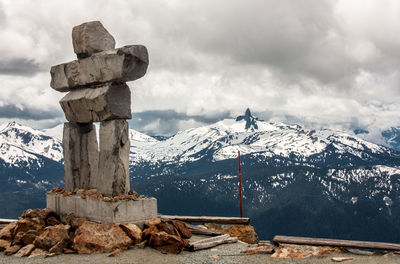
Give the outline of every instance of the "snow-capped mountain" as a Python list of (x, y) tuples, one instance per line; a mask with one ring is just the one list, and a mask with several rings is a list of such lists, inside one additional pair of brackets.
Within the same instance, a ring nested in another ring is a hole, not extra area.
[(385, 140), (387, 145), (396, 150), (400, 151), (400, 127), (390, 127), (392, 128), (382, 131), (381, 135)]
[[(261, 237), (268, 238), (275, 233), (334, 237), (336, 233), (341, 238), (382, 240), (383, 233), (386, 239), (400, 241), (400, 153), (387, 147), (381, 146), (343, 132), (325, 129), (319, 130), (309, 130), (296, 125), (266, 122), (255, 118), (248, 109), (245, 114), (234, 119), (226, 119), (211, 125), (185, 130), (165, 139), (160, 140), (133, 130), (129, 131), (131, 146), (130, 154), (131, 186), (138, 192), (158, 198), (158, 205), (161, 213), (204, 215), (235, 215), (238, 210), (237, 173), (237, 155), (240, 150), (242, 160), (243, 186), (245, 213), (250, 216)], [(0, 163), (3, 167), (0, 177), (3, 192), (10, 190), (21, 191), (27, 189), (40, 191), (44, 207), (44, 191), (55, 186), (62, 186), (63, 173), (61, 139), (63, 124), (43, 132), (13, 123), (0, 126), (1, 143)], [(390, 227), (390, 231), (370, 232), (378, 223)], [(348, 222), (371, 221), (360, 225), (352, 231), (348, 231)], [(274, 230), (266, 229), (265, 222), (275, 223)], [(281, 219), (291, 219), (293, 213), (299, 217), (285, 221)]]
[[(371, 143), (343, 132), (325, 129), (321, 130), (307, 130), (297, 125), (289, 125), (281, 123), (269, 123), (255, 120), (248, 109), (246, 118), (226, 119), (211, 125), (182, 131), (164, 141), (158, 141), (154, 139), (149, 140), (147, 144), (138, 144), (132, 138), (132, 152), (140, 159), (148, 161), (177, 161), (184, 162), (201, 159), (207, 152), (212, 151), (213, 161), (217, 161), (236, 158), (239, 150), (242, 155), (250, 154), (261, 157), (271, 157), (278, 156), (287, 158), (291, 156), (301, 161), (323, 152), (329, 147), (334, 147), (337, 153), (349, 153), (362, 159), (371, 158), (368, 154), (393, 153), (391, 149)], [(246, 120), (252, 118), (252, 121)], [(131, 132), (134, 134), (139, 132)]]
[(58, 162), (62, 160), (62, 146), (60, 141), (42, 132), (19, 124), (15, 122), (12, 122), (7, 124), (0, 126), (0, 158), (10, 165), (17, 166), (23, 165), (24, 166), (34, 161), (38, 162), (39, 160), (38, 156), (43, 156)]
[[(235, 119), (226, 119), (211, 125), (181, 131), (165, 140), (158, 140), (130, 128), (129, 134), (131, 145), (131, 159), (132, 163), (139, 161), (154, 162), (185, 162), (199, 160), (212, 152), (212, 161), (218, 161), (237, 158), (238, 150), (243, 155), (250, 154), (259, 157), (272, 157), (277, 156), (305, 161), (311, 157), (318, 155), (327, 149), (333, 147), (338, 154), (349, 153), (361, 159), (368, 160), (373, 155), (378, 155), (383, 153), (390, 154), (395, 153), (392, 149), (372, 143), (340, 131), (335, 131), (327, 129), (317, 130), (308, 130), (296, 125), (289, 125), (281, 123), (270, 123), (259, 120), (251, 115), (251, 110), (247, 109), (246, 114)], [(48, 135), (61, 141), (63, 124), (50, 129), (44, 130), (44, 134)], [(63, 155), (59, 151), (54, 160), (59, 161)], [(56, 152), (61, 150), (57, 145)], [(28, 130), (25, 126), (23, 129)], [(35, 133), (43, 134), (42, 132)]]

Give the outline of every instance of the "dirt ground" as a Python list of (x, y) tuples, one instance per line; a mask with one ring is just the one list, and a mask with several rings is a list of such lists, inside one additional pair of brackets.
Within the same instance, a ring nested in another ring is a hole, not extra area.
[(8, 263), (12, 264), (27, 263), (48, 263), (57, 264), (66, 263), (74, 264), (83, 263), (87, 264), (114, 263), (146, 264), (155, 263), (183, 263), (187, 264), (210, 263), (274, 263), (304, 263), (321, 264), (332, 263), (332, 257), (352, 257), (353, 260), (342, 262), (352, 264), (376, 264), (374, 263), (385, 264), (400, 263), (400, 255), (390, 256), (365, 256), (347, 253), (322, 256), (316, 256), (303, 259), (280, 259), (272, 258), (270, 254), (247, 255), (242, 255), (239, 251), (250, 248), (244, 243), (234, 243), (236, 244), (221, 245), (214, 248), (195, 252), (189, 252), (185, 251), (178, 255), (170, 254), (163, 254), (156, 250), (150, 248), (140, 249), (131, 249), (116, 257), (109, 257), (105, 254), (81, 255), (67, 255), (65, 254), (48, 258), (41, 256), (30, 258), (19, 258), (11, 256), (5, 256), (3, 252), (0, 255), (0, 263)]

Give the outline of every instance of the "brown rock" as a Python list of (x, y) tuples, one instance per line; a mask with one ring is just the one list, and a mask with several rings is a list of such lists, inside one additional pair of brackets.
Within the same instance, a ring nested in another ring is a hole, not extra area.
[(120, 224), (120, 226), (125, 233), (131, 238), (134, 244), (140, 243), (142, 239), (142, 231), (139, 227), (134, 224), (127, 223), (124, 223)]
[(52, 247), (49, 249), (49, 253), (54, 253), (58, 255), (63, 253), (64, 249), (65, 248), (67, 247), (69, 240), (67, 239), (63, 239), (57, 243)]
[(21, 249), (21, 245), (14, 245), (12, 246), (11, 246), (7, 248), (6, 247), (5, 254), (8, 255), (12, 255), (16, 253), (17, 251)]
[(117, 224), (111, 223), (98, 224), (86, 221), (77, 229), (76, 234), (73, 243), (73, 248), (80, 254), (100, 253), (111, 252), (116, 249), (120, 248), (123, 249), (127, 249), (133, 242), (129, 237)]
[(45, 227), (44, 220), (41, 218), (31, 218), (33, 219), (27, 218), (23, 218), (18, 220), (15, 227), (13, 231), (13, 236), (14, 236), (20, 232), (26, 233), (27, 231), (32, 230), (36, 230), (36, 231), (40, 230)]
[(47, 250), (51, 249), (54, 246), (58, 243), (62, 241), (67, 241), (69, 240), (69, 236), (68, 231), (70, 227), (69, 225), (65, 225), (59, 224), (61, 225), (46, 227), (44, 232), (39, 236), (35, 238), (34, 244), (37, 248), (41, 248)]
[(70, 226), (71, 226), (71, 229), (76, 229), (78, 227), (77, 223), (77, 219), (74, 213), (68, 213), (65, 218), (65, 223)]
[(53, 226), (61, 224), (60, 220), (55, 217), (56, 216), (52, 216), (50, 217), (46, 220), (47, 226)]
[(25, 210), (22, 215), (22, 218), (29, 218), (33, 219), (36, 218), (43, 219), (44, 221), (48, 218), (54, 216), (52, 217), (57, 217), (56, 213), (52, 210), (48, 208), (44, 208), (46, 209), (33, 209), (35, 210), (29, 209)]
[(103, 201), (108, 202), (112, 202), (112, 198), (108, 197), (103, 197)]
[(232, 237), (238, 237), (239, 240), (245, 242), (249, 244), (257, 244), (258, 242), (258, 237), (253, 226), (249, 225), (226, 225), (210, 224), (206, 224), (207, 228), (215, 230), (221, 231), (225, 234), (229, 234)]
[(86, 191), (85, 190), (85, 194), (90, 195), (96, 194), (97, 193), (97, 189), (90, 189)]
[(337, 253), (341, 253), (345, 252), (344, 249), (338, 247), (320, 246), (298, 245), (281, 245), (280, 247), (275, 249), (275, 253), (271, 257), (278, 258), (306, 258), (312, 256), (318, 256), (332, 254)]
[(56, 187), (54, 188), (49, 192), (54, 193), (59, 193), (60, 194), (64, 192), (64, 188), (60, 187)]
[(89, 194), (89, 198), (92, 199), (101, 199), (102, 197), (102, 195), (100, 194), (96, 194), (98, 193), (90, 195)]
[(25, 232), (19, 232), (14, 236), (13, 243), (12, 242), (13, 246), (15, 244), (21, 244), (19, 245), (23, 244), (21, 240), (22, 238), (23, 235), (24, 237)]
[(117, 199), (122, 200), (126, 199), (127, 196), (123, 193), (118, 194), (115, 198), (119, 198)]
[(154, 218), (156, 219), (151, 219), (144, 222), (144, 228), (147, 228), (158, 225), (161, 223), (161, 219), (159, 218)]
[(159, 229), (162, 231), (166, 232), (168, 234), (180, 237), (180, 233), (179, 232), (175, 227), (172, 222), (173, 221), (162, 221), (160, 225), (159, 224)]
[(21, 239), (22, 243), (26, 245), (33, 244), (33, 243), (37, 236), (39, 236), (42, 232), (42, 230), (30, 230), (25, 233), (24, 234)]
[(144, 226), (143, 233), (142, 231), (142, 236), (144, 240), (149, 240), (151, 235), (151, 234), (161, 232), (159, 231), (163, 231), (164, 227), (164, 222), (162, 222), (160, 218), (154, 218), (156, 219), (152, 219), (145, 221)]
[(145, 227), (142, 233), (142, 236), (143, 240), (150, 240), (151, 235), (155, 233), (157, 233), (161, 231), (162, 230), (158, 229), (157, 225), (152, 225), (154, 226), (146, 227)]
[(139, 196), (139, 195), (136, 191), (132, 190), (129, 190), (128, 195), (132, 195), (136, 198), (140, 197)]
[(271, 255), (271, 257), (276, 258), (293, 258), (291, 259), (304, 258), (310, 257), (313, 255), (312, 252), (304, 252), (300, 250), (297, 250), (293, 248), (289, 247), (285, 247), (281, 248), (278, 248), (276, 249), (274, 254)]
[(65, 248), (63, 250), (65, 255), (66, 254), (75, 254), (78, 253), (74, 250), (69, 248)]
[(77, 194), (81, 194), (85, 193), (85, 190), (83, 189), (76, 189), (75, 192)]
[(17, 221), (10, 223), (2, 229), (0, 231), (0, 239), (8, 240), (12, 240), (13, 238), (13, 232), (16, 226), (17, 222)]
[(10, 241), (6, 240), (0, 239), (0, 252), (5, 250), (6, 248), (10, 247), (11, 243)]
[(32, 258), (37, 256), (46, 255), (47, 253), (48, 252), (44, 250), (39, 248), (35, 248), (31, 253), (29, 256), (29, 258)]
[(162, 252), (163, 253), (170, 253), (179, 254), (184, 248), (186, 243), (179, 236), (171, 235), (163, 231), (160, 232), (151, 234), (149, 243), (150, 247), (154, 248)]
[(334, 262), (341, 262), (350, 260), (354, 259), (351, 257), (333, 257), (331, 260)]
[(26, 232), (21, 232), (17, 233), (14, 239), (13, 243), (16, 244), (24, 245), (33, 244), (33, 243), (37, 236), (39, 236), (42, 232), (42, 230), (29, 230)]
[(124, 251), (120, 248), (117, 249), (113, 251), (113, 252), (108, 255), (108, 257), (114, 257), (119, 255)]
[(19, 257), (24, 257), (29, 256), (34, 249), (36, 247), (32, 244), (29, 244), (25, 246), (20, 249), (14, 256)]
[(49, 253), (45, 255), (45, 258), (52, 257), (56, 256), (58, 254), (54, 253)]
[(187, 228), (184, 222), (176, 220), (173, 220), (172, 223), (174, 226), (178, 231), (181, 237), (189, 239), (192, 235), (191, 231)]
[(397, 255), (392, 252), (390, 252), (385, 254), (382, 256), (386, 258), (389, 257), (393, 257)]
[(379, 252), (374, 252), (365, 250), (355, 249), (347, 248), (342, 251), (344, 252), (359, 255), (371, 256)]
[(82, 218), (77, 218), (76, 220), (77, 226), (78, 228), (84, 224), (87, 220), (88, 219)]
[(274, 251), (276, 247), (274, 246), (257, 246), (259, 247), (252, 248), (245, 250), (241, 251), (241, 253), (252, 255), (253, 254), (272, 254)]

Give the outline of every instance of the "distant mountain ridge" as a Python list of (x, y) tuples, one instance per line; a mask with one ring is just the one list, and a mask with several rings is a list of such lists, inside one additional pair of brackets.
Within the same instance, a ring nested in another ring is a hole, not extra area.
[[(130, 157), (131, 187), (141, 193), (158, 198), (160, 213), (203, 215), (237, 215), (238, 210), (237, 171), (237, 151), (241, 151), (242, 159), (244, 206), (246, 215), (250, 216), (262, 239), (266, 239), (277, 233), (292, 235), (308, 235), (354, 239), (400, 241), (400, 153), (393, 149), (375, 144), (343, 132), (326, 129), (314, 130), (305, 129), (297, 125), (266, 122), (254, 117), (248, 108), (245, 114), (234, 119), (226, 119), (210, 125), (181, 131), (171, 137), (158, 139), (133, 130), (128, 131), (131, 142)], [(0, 175), (0, 203), (3, 207), (1, 217), (14, 217), (21, 208), (35, 204), (44, 206), (44, 192), (52, 187), (63, 185), (63, 166), (61, 141), (63, 125), (44, 131), (39, 131), (13, 123), (0, 126), (0, 165), (3, 169)], [(16, 207), (5, 202), (12, 196), (17, 203)], [(265, 225), (274, 226), (273, 231)]]
[(387, 145), (396, 150), (400, 151), (400, 127), (392, 127), (392, 128), (382, 131), (382, 136), (385, 140), (387, 144)]

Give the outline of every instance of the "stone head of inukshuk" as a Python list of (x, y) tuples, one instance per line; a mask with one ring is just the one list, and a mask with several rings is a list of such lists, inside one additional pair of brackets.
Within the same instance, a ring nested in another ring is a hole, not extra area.
[[(99, 21), (93, 21), (74, 27), (72, 31), (72, 39), (74, 51), (79, 59), (51, 67), (51, 88), (61, 92), (69, 92), (59, 101), (68, 121), (64, 124), (63, 139), (63, 148), (65, 171), (64, 179), (66, 192), (71, 192), (77, 189), (96, 189), (100, 193), (107, 196), (113, 196), (129, 192), (129, 150), (130, 146), (128, 125), (126, 120), (131, 118), (130, 90), (125, 82), (135, 80), (145, 75), (148, 65), (148, 53), (146, 47), (139, 45), (131, 45), (115, 49), (115, 40)], [(100, 122), (99, 137), (100, 142), (98, 146), (95, 127), (93, 122)]]

